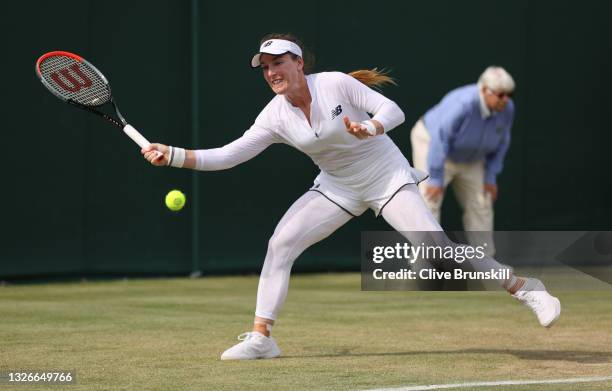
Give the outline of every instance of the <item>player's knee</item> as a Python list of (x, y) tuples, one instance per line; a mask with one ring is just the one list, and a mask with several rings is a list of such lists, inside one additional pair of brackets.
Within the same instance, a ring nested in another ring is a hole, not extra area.
[(268, 242), (266, 261), (274, 263), (273, 267), (290, 267), (295, 257), (291, 254), (294, 247), (294, 241), (284, 235), (273, 235)]

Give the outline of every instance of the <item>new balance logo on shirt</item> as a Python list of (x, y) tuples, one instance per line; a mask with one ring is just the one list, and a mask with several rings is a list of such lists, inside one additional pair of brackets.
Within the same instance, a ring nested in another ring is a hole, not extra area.
[(337, 107), (331, 110), (332, 118), (332, 120), (338, 116), (342, 113), (342, 109), (341, 105), (338, 105)]

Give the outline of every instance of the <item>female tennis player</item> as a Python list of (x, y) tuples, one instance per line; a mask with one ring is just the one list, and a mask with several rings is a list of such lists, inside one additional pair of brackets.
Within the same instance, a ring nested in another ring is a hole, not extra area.
[[(386, 134), (404, 121), (404, 114), (397, 104), (370, 88), (393, 82), (388, 76), (376, 71), (358, 71), (347, 74), (339, 72), (326, 72), (309, 74), (300, 42), (291, 34), (271, 34), (262, 39), (258, 53), (252, 57), (251, 66), (262, 70), (263, 77), (276, 95), (263, 110), (243, 136), (221, 148), (190, 150), (155, 143), (141, 151), (144, 156), (154, 166), (169, 166), (208, 171), (228, 169), (252, 158), (274, 143), (286, 143), (307, 154), (321, 170), (312, 187), (293, 204), (282, 218), (270, 239), (259, 282), (253, 330), (238, 337), (242, 341), (221, 354), (221, 360), (241, 360), (279, 357), (280, 351), (270, 332), (287, 295), (290, 273), (294, 261), (305, 249), (327, 237), (351, 219), (370, 208), (410, 240), (410, 232), (442, 230), (421, 197), (417, 185), (427, 175), (412, 168), (398, 148)], [(498, 281), (504, 288), (534, 311), (543, 326), (550, 326), (561, 313), (558, 299), (548, 294), (540, 280), (516, 277), (510, 273), (510, 278)], [(487, 257), (472, 267), (484, 270), (508, 268)]]

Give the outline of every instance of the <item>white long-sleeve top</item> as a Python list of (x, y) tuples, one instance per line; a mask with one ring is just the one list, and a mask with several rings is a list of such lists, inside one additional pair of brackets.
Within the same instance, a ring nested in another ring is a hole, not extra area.
[(417, 182), (423, 177), (414, 172), (401, 152), (389, 137), (385, 134), (361, 140), (347, 132), (343, 120), (344, 115), (352, 121), (358, 122), (370, 119), (369, 112), (373, 119), (381, 123), (387, 132), (404, 122), (404, 113), (394, 102), (350, 76), (340, 72), (324, 72), (305, 76), (312, 99), (310, 125), (301, 109), (292, 105), (284, 96), (276, 95), (257, 117), (254, 124), (238, 139), (220, 148), (196, 150), (196, 169), (207, 171), (228, 169), (252, 158), (274, 143), (286, 143), (307, 154), (322, 171), (314, 182), (332, 187), (343, 196), (354, 199), (369, 200), (388, 196), (403, 184)]

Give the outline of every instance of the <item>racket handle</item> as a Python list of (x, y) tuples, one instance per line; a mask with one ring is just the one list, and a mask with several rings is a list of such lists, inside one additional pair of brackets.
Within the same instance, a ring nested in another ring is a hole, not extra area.
[(132, 126), (128, 124), (123, 128), (124, 132), (137, 144), (142, 148), (147, 148), (150, 144), (150, 142), (143, 136)]

